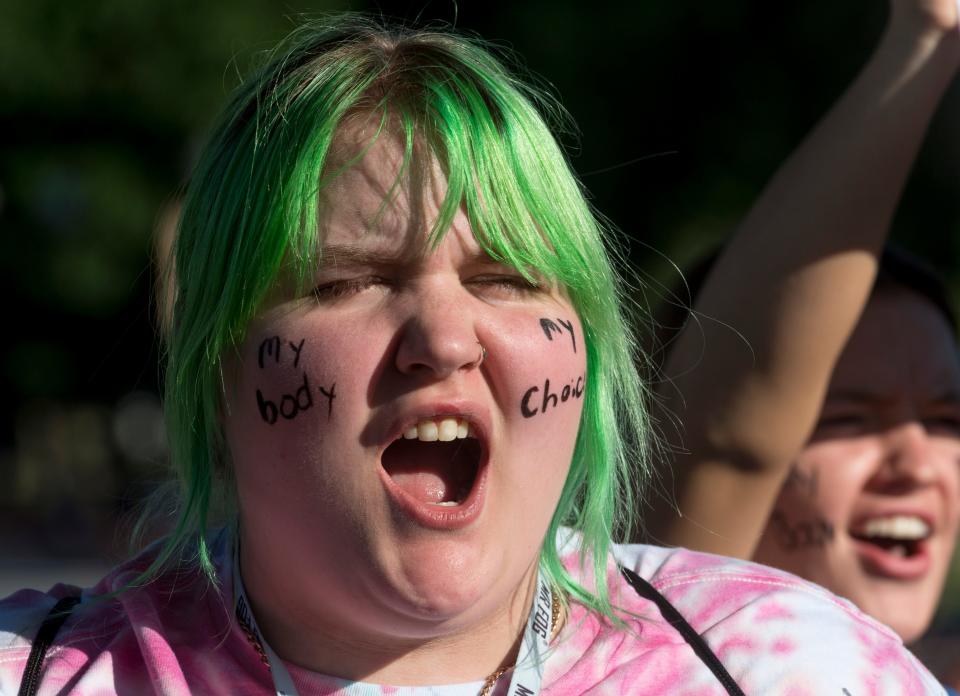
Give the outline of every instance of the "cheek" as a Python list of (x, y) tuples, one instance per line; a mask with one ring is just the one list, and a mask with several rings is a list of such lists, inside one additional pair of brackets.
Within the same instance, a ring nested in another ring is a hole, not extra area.
[(781, 552), (793, 554), (828, 548), (848, 525), (851, 512), (863, 484), (857, 467), (850, 465), (852, 454), (846, 446), (833, 442), (824, 442), (808, 446), (798, 457), (785, 480), (769, 520), (766, 534)]
[(951, 526), (952, 533), (956, 538), (960, 524), (960, 442), (950, 438), (938, 443), (936, 452), (937, 456), (938, 478), (941, 483), (943, 497), (945, 501), (947, 522)]
[(226, 433), (239, 483), (249, 479), (283, 478), (300, 469), (288, 466), (290, 462), (298, 462), (309, 453), (318, 454), (336, 431), (335, 424), (343, 417), (345, 395), (353, 391), (353, 386), (338, 367), (335, 353), (318, 337), (302, 330), (258, 331), (244, 346), (237, 375), (228, 391)]
[(881, 456), (869, 442), (837, 438), (818, 442), (807, 446), (798, 457), (784, 485), (781, 497), (793, 501), (794, 505), (804, 505), (832, 523), (845, 526), (865, 486), (875, 471)]
[(569, 463), (578, 430), (588, 378), (582, 330), (575, 314), (569, 310), (528, 317), (502, 334), (510, 337), (508, 359), (503, 364), (506, 388), (502, 390), (501, 401), (507, 423), (520, 434), (520, 441), (524, 447), (541, 456), (532, 461), (555, 467), (562, 462), (564, 471)]

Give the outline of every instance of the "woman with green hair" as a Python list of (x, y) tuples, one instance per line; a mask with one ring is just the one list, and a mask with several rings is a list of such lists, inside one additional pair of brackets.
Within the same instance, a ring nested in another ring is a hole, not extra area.
[[(939, 693), (937, 686), (891, 632), (818, 587), (762, 566), (683, 551), (613, 543), (631, 530), (648, 457), (643, 398), (607, 233), (592, 212), (546, 122), (563, 114), (547, 97), (520, 81), (481, 43), (443, 31), (411, 31), (347, 17), (300, 27), (233, 97), (188, 186), (175, 245), (175, 298), (168, 337), (165, 400), (181, 499), (172, 533), (85, 592), (59, 585), (47, 594), (23, 591), (0, 604), (0, 691), (28, 693), (376, 694), (825, 693)], [(210, 510), (223, 503), (227, 525), (214, 530)]]

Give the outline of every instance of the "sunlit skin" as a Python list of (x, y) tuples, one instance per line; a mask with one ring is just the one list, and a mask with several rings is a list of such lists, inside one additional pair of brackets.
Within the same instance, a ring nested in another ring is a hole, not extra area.
[[(955, 340), (944, 317), (930, 302), (908, 290), (883, 288), (870, 301), (833, 374), (829, 393), (814, 435), (795, 462), (794, 469), (776, 503), (777, 524), (772, 517), (753, 559), (797, 573), (855, 602), (864, 611), (892, 627), (909, 643), (925, 631), (937, 606), (957, 538), (960, 515), (960, 367)], [(929, 567), (916, 577), (893, 577), (864, 554), (850, 533), (852, 526), (866, 517), (893, 514), (924, 515), (933, 527), (933, 534), (925, 543)], [(791, 550), (784, 545), (783, 523), (797, 529), (805, 523), (820, 529), (832, 528), (833, 535), (826, 534), (822, 544), (803, 544)]]
[[(583, 402), (574, 399), (533, 418), (523, 417), (519, 407), (525, 391), (549, 377), (554, 385), (586, 374), (584, 351), (545, 337), (540, 317), (559, 317), (572, 322), (579, 344), (583, 336), (577, 315), (561, 291), (544, 283), (534, 287), (513, 269), (494, 262), (480, 250), (462, 210), (436, 250), (423, 245), (445, 189), (441, 168), (431, 156), (416, 159), (396, 198), (381, 212), (381, 205), (396, 176), (403, 150), (396, 138), (385, 134), (321, 195), (324, 262), (315, 275), (316, 292), (301, 298), (281, 297), (254, 322), (228, 375), (225, 427), (239, 497), (243, 579), (266, 637), (280, 656), (303, 667), (338, 676), (392, 684), (445, 683), (481, 679), (506, 661), (524, 624), (540, 547), (569, 469)], [(403, 512), (386, 491), (379, 456), (409, 422), (441, 412), (464, 413), (482, 423), (489, 460), (481, 513), (462, 529), (427, 529)], [(307, 374), (313, 388), (336, 386), (331, 407), (315, 393), (314, 407), (271, 425), (263, 421), (255, 394), (260, 388), (267, 399), (295, 393)], [(372, 132), (357, 126), (342, 131), (333, 148), (331, 170), (347, 162), (367, 144)], [(263, 369), (257, 364), (260, 342), (275, 335), (303, 346), (295, 369), (291, 350)], [(480, 367), (478, 340), (488, 351)]]

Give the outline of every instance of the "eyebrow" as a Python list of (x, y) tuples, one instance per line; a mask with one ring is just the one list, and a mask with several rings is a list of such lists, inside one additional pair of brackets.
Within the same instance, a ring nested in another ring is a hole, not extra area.
[(404, 254), (398, 254), (388, 251), (353, 245), (328, 245), (322, 248), (319, 265), (320, 269), (344, 265), (349, 266), (382, 266), (410, 260), (412, 255), (408, 253)]
[(841, 401), (864, 402), (879, 402), (885, 400), (881, 394), (865, 390), (853, 388), (846, 388), (834, 391), (829, 391), (826, 398), (828, 402), (836, 400)]
[[(322, 250), (319, 266), (320, 270), (340, 266), (373, 267), (381, 267), (400, 264), (412, 264), (431, 252), (427, 245), (407, 246), (399, 253), (391, 250), (385, 250), (355, 245), (332, 244), (325, 246)], [(480, 248), (469, 253), (465, 261), (465, 265), (499, 266), (508, 265), (493, 258)]]
[(960, 404), (960, 392), (954, 389), (949, 389), (938, 394), (935, 398), (931, 400), (933, 403), (944, 404)]

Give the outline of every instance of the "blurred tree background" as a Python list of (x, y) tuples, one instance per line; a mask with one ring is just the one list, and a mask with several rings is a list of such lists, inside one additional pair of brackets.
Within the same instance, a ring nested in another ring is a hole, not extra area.
[[(165, 448), (158, 399), (158, 341), (153, 326), (153, 238), (176, 213), (170, 209), (214, 114), (259, 54), (289, 30), (298, 15), (341, 9), (366, 10), (398, 18), (446, 21), (517, 50), (529, 69), (551, 83), (582, 129), (563, 140), (595, 203), (629, 238), (631, 259), (653, 283), (677, 281), (671, 262), (683, 266), (726, 238), (774, 170), (853, 77), (880, 35), (888, 8), (881, 0), (698, 3), (676, 2), (591, 3), (537, 0), (502, 4), (473, 0), (363, 3), (359, 0), (206, 0), (202, 2), (130, 0), (5, 0), (0, 6), (0, 283), (7, 307), (6, 332), (0, 351), (0, 551), (3, 588), (18, 584), (13, 568), (32, 568), (30, 559), (106, 558), (118, 552), (117, 518), (162, 476)], [(960, 90), (956, 84), (942, 103), (896, 219), (894, 238), (936, 264), (960, 299)]]

